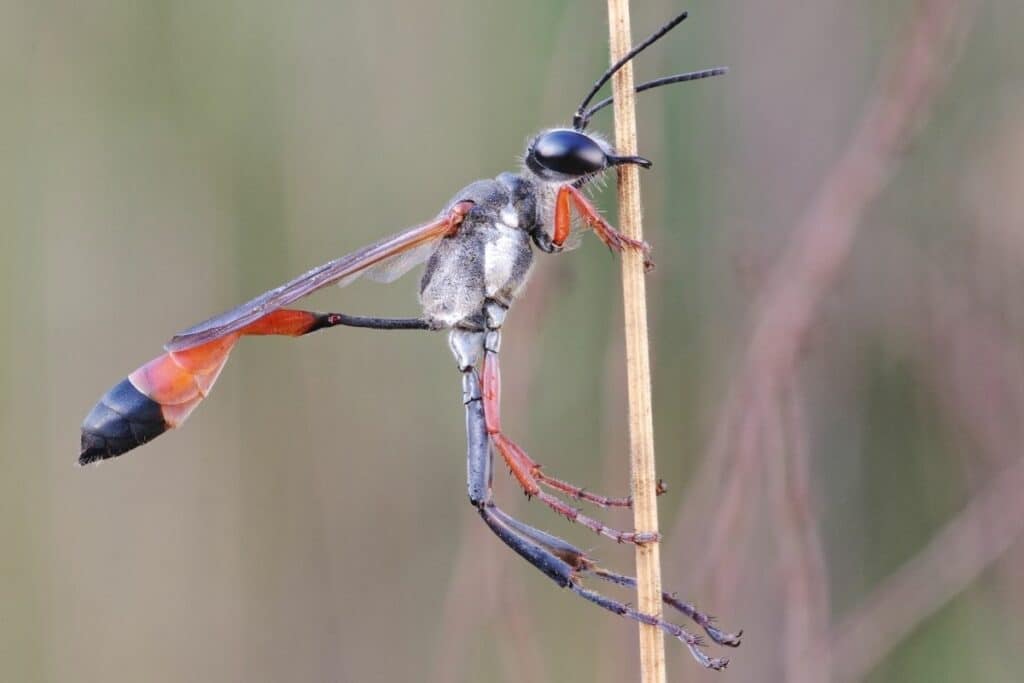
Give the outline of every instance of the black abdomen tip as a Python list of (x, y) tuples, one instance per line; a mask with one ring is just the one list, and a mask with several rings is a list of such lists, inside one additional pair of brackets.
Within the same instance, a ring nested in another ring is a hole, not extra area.
[(104, 395), (83, 421), (79, 464), (82, 465), (120, 455), (156, 437), (168, 429), (159, 404), (139, 391), (128, 379), (124, 379)]

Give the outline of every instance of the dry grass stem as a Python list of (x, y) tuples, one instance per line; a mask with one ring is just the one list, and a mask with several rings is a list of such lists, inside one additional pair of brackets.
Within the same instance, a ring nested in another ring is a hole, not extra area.
[[(630, 436), (632, 498), (634, 502), (634, 526), (638, 531), (658, 532), (652, 407), (643, 254), (627, 248), (622, 255), (622, 265)], [(634, 87), (632, 64), (627, 62), (613, 77), (615, 136), (617, 154), (634, 156), (637, 152)], [(659, 547), (656, 542), (636, 546), (638, 608), (647, 614), (661, 615), (661, 584)], [(637, 165), (629, 164), (618, 167), (619, 227), (628, 237), (642, 240), (639, 176)], [(666, 679), (663, 634), (657, 627), (641, 624), (639, 628), (641, 675), (642, 683), (663, 683)], [(631, 49), (631, 36), (628, 0), (608, 0), (611, 61), (615, 62)]]

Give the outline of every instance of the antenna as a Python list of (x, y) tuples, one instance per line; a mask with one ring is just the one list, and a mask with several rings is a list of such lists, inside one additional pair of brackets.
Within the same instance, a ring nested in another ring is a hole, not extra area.
[[(665, 85), (703, 79), (723, 75), (729, 72), (727, 67), (717, 67), (693, 72), (673, 75), (652, 80), (636, 86), (634, 91), (638, 93)], [(600, 110), (613, 103), (613, 97), (608, 97), (581, 113), (577, 113), (579, 120), (578, 130), (583, 130), (587, 125), (591, 117)], [(574, 125), (577, 120), (574, 116)]]
[(576, 111), (573, 118), (573, 128), (577, 130), (583, 130), (586, 125), (585, 109), (601, 87), (623, 66), (641, 52), (666, 34), (677, 25), (687, 18), (688, 13), (684, 11), (672, 19), (637, 46), (633, 48), (609, 68), (605, 72), (595, 83)]

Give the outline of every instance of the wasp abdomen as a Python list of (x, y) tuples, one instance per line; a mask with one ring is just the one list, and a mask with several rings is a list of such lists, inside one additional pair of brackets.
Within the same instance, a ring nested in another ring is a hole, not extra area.
[[(181, 424), (204, 398), (218, 377), (239, 334), (237, 333), (202, 345), (181, 351), (164, 353), (139, 368), (105, 394), (85, 419), (82, 426), (82, 448), (79, 459), (80, 464), (118, 456)], [(266, 324), (255, 325), (253, 334), (265, 333)], [(278, 315), (275, 319), (289, 317)]]
[(120, 455), (158, 436), (169, 428), (158, 403), (141, 392), (126, 378), (109, 390), (88, 414), (82, 424), (81, 447), (79, 465)]

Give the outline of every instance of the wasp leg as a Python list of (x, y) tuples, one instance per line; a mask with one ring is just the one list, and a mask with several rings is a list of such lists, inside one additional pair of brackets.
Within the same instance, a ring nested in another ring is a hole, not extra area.
[(449, 334), (449, 344), (462, 376), (463, 401), (466, 413), (467, 449), (467, 486), (469, 499), (474, 506), (480, 506), (490, 499), (492, 476), (492, 460), (489, 437), (486, 428), (480, 380), (475, 368), (479, 362), (482, 354), (485, 335), (481, 328), (473, 329), (458, 326)]
[(467, 486), (470, 502), (475, 506), (480, 506), (489, 500), (491, 496), (492, 472), (492, 454), (486, 427), (479, 379), (475, 370), (471, 368), (463, 373), (463, 397), (466, 413), (467, 447)]
[[(714, 625), (715, 617), (697, 610), (693, 603), (681, 601), (675, 593), (662, 592), (662, 601), (688, 617), (695, 623), (703, 628), (709, 637), (718, 644), (736, 648), (741, 644), (742, 630), (734, 634), (722, 630)], [(593, 565), (587, 572), (591, 576), (619, 585), (635, 589), (637, 584), (636, 578), (619, 574)]]
[(561, 187), (556, 197), (554, 241), (559, 247), (568, 236), (570, 229), (570, 200), (584, 220), (610, 249), (619, 252), (626, 248), (637, 249), (643, 253), (645, 269), (649, 271), (654, 267), (650, 254), (651, 248), (646, 242), (628, 237), (612, 227), (582, 193), (579, 189), (569, 184)]
[[(480, 380), (475, 370), (485, 336), (481, 331), (453, 330), (451, 344), (463, 376), (463, 400), (466, 410), (467, 444), (467, 487), (470, 500), (490, 529), (508, 546), (560, 586), (569, 588), (579, 596), (607, 610), (645, 624), (653, 625), (686, 644), (697, 661), (711, 669), (723, 669), (728, 663), (727, 659), (710, 657), (701, 648), (702, 640), (681, 627), (655, 616), (640, 612), (625, 604), (583, 587), (580, 582), (584, 575), (589, 575), (624, 586), (635, 587), (635, 579), (617, 574), (599, 567), (580, 550), (562, 539), (524, 524), (508, 515), (494, 505), (491, 494), (492, 458), (485, 406)], [(710, 625), (710, 618), (676, 599), (674, 595), (663, 593), (663, 600), (700, 623), (716, 642), (735, 646), (739, 644), (739, 635), (724, 634)]]
[(506, 514), (490, 501), (477, 506), (479, 513), (492, 531), (512, 549), (560, 586), (568, 588), (581, 597), (607, 610), (638, 622), (658, 627), (664, 632), (686, 644), (693, 657), (705, 667), (716, 670), (725, 669), (729, 659), (711, 657), (702, 650), (703, 639), (681, 627), (657, 616), (641, 612), (626, 604), (584, 587), (581, 581), (584, 575), (594, 573), (598, 569), (595, 564), (585, 553), (563, 540), (518, 521)]
[(500, 325), (505, 308), (498, 302), (489, 302), (486, 309), (488, 326), (484, 347), (483, 376), (483, 403), (487, 433), (500, 454), (528, 497), (535, 497), (566, 518), (618, 542), (646, 543), (658, 540), (658, 535), (654, 533), (624, 532), (613, 529), (590, 517), (540, 488), (543, 485), (600, 505), (626, 507), (632, 504), (628, 498), (610, 498), (589, 493), (578, 487), (540, 473), (540, 466), (527, 455), (525, 451), (503, 434), (500, 422), (500, 372), (498, 362), (498, 352), (500, 344)]

